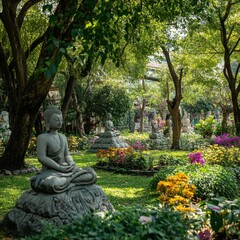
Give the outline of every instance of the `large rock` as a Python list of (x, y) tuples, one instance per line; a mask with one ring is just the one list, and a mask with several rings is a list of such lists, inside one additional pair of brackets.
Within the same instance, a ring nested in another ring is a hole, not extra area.
[(51, 223), (58, 226), (71, 223), (75, 219), (92, 211), (106, 211), (113, 210), (113, 207), (100, 187), (96, 185), (89, 185), (87, 186), (76, 186), (65, 192), (58, 194), (51, 194), (36, 192), (33, 190), (28, 190), (24, 192), (18, 200), (15, 207), (6, 215), (3, 221), (3, 224), (6, 230), (13, 235), (18, 236), (24, 236), (40, 232), (42, 230), (45, 223)]

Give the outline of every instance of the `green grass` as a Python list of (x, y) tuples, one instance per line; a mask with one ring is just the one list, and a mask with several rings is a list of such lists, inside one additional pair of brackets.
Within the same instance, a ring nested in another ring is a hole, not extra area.
[[(148, 189), (149, 183), (152, 177), (130, 175), (124, 174), (120, 174), (112, 172), (100, 170), (94, 167), (97, 161), (96, 154), (85, 151), (82, 151), (78, 153), (72, 153), (74, 160), (79, 167), (93, 167), (97, 174), (98, 178), (97, 185), (101, 186), (103, 190), (107, 196), (109, 200), (116, 210), (120, 210), (126, 206), (147, 205), (157, 201), (157, 199), (150, 196)], [(15, 206), (16, 202), (21, 195), (25, 190), (30, 189), (30, 178), (36, 174), (34, 173), (25, 174), (13, 176), (4, 176), (0, 178), (0, 190), (1, 194), (0, 203), (0, 220), (2, 220), (5, 214), (6, 214)], [(147, 151), (147, 153), (158, 159), (160, 155), (165, 154), (174, 154), (175, 156), (182, 157), (186, 156), (187, 152), (181, 151), (173, 151), (166, 150), (164, 151)], [(28, 165), (35, 166), (41, 168), (41, 166), (37, 159), (31, 156), (26, 158), (26, 162)], [(5, 238), (4, 233), (0, 232), (0, 239)]]
[[(148, 186), (151, 179), (151, 177), (126, 175), (127, 174), (119, 174), (111, 172), (100, 170), (95, 168), (98, 178), (97, 184), (102, 187), (105, 193), (108, 197), (110, 201), (113, 205), (115, 209), (119, 209), (123, 206), (131, 206), (145, 204), (143, 205), (150, 203), (152, 200), (147, 191)], [(25, 174), (16, 176), (4, 176), (0, 178), (0, 190), (1, 194), (0, 203), (0, 220), (8, 212), (14, 207), (17, 200), (24, 191), (30, 188), (30, 177), (36, 174), (34, 173)], [(90, 153), (86, 151), (82, 151), (76, 154), (72, 154), (74, 160), (79, 167), (93, 167), (96, 163), (97, 159), (95, 153)], [(186, 152), (182, 151), (173, 151), (166, 150), (164, 151), (149, 151), (147, 152), (157, 159), (161, 154), (173, 154), (180, 157), (186, 156)], [(29, 165), (38, 166), (40, 169), (40, 165), (36, 158), (30, 157), (25, 159)]]

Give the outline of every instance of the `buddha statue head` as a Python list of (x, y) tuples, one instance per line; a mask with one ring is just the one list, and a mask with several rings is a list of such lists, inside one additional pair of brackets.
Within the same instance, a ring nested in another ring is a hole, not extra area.
[(57, 129), (61, 128), (62, 124), (62, 112), (54, 105), (49, 105), (46, 110), (45, 110), (43, 114), (45, 123), (46, 125), (46, 129), (48, 132), (51, 128), (55, 129)]

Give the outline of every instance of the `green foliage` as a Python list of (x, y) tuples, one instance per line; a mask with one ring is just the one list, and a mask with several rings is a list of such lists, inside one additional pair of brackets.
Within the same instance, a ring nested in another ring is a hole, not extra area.
[(183, 158), (175, 157), (170, 154), (164, 154), (160, 156), (158, 160), (158, 165), (163, 166), (170, 166), (181, 165), (185, 165), (188, 161), (189, 160), (185, 157)]
[(235, 198), (238, 194), (238, 185), (236, 177), (234, 173), (229, 168), (225, 168), (221, 166), (217, 165), (212, 166), (206, 164), (203, 166), (196, 164), (190, 164), (183, 166), (174, 166), (166, 167), (162, 169), (156, 174), (155, 174), (150, 183), (150, 189), (155, 192), (157, 184), (160, 180), (166, 180), (167, 176), (175, 174), (179, 172), (185, 173), (189, 178), (190, 182), (196, 186), (197, 188), (195, 195), (196, 198), (206, 199), (213, 195), (218, 197), (219, 196), (224, 196), (230, 199)]
[(113, 122), (115, 118), (119, 118), (123, 117), (125, 113), (126, 113), (130, 110), (131, 106), (130, 98), (129, 97), (126, 93), (125, 89), (116, 86), (110, 85), (105, 85), (100, 88), (97, 89), (92, 93), (93, 95), (91, 99), (86, 99), (86, 115), (91, 116), (97, 116), (101, 118), (101, 119), (105, 119), (106, 112), (110, 112), (111, 113), (113, 117)]
[(231, 135), (235, 135), (235, 127), (232, 125), (231, 127), (230, 125), (225, 127), (222, 126), (222, 123), (217, 123), (215, 128), (214, 133), (215, 136), (219, 136), (225, 133), (229, 133)]
[(103, 216), (95, 214), (87, 215), (78, 219), (71, 224), (58, 228), (51, 226), (49, 226), (39, 234), (35, 236), (23, 238), (27, 240), (42, 240), (46, 239), (50, 240), (67, 239), (96, 239), (100, 240), (113, 239), (125, 240), (150, 239), (174, 240), (177, 239), (181, 240), (192, 239), (193, 235), (195, 235), (200, 226), (200, 222), (197, 220), (184, 218), (182, 214), (169, 208), (149, 207), (137, 207), (129, 208), (123, 208), (123, 211), (110, 212)]
[(149, 139), (149, 133), (141, 133), (136, 131), (132, 134), (129, 134), (129, 133), (125, 131), (124, 133), (123, 131), (121, 135), (122, 137), (129, 145), (133, 145), (134, 143), (138, 141), (143, 143), (144, 145)]
[(204, 210), (210, 217), (210, 223), (211, 227), (216, 234), (220, 236), (224, 237), (224, 239), (238, 239), (236, 238), (240, 236), (240, 201), (237, 199), (230, 201), (225, 198), (221, 197), (222, 198), (213, 198), (208, 201), (202, 203), (201, 205)]
[(214, 120), (214, 116), (210, 116), (204, 120), (201, 119), (195, 126), (195, 131), (198, 133), (204, 137), (202, 138), (210, 138), (212, 135), (214, 130), (214, 126), (216, 121)]
[(198, 114), (202, 112), (203, 111), (205, 113), (214, 109), (214, 108), (213, 104), (207, 101), (201, 100), (198, 101), (194, 104), (184, 103), (182, 104), (184, 109), (189, 113), (196, 114)]

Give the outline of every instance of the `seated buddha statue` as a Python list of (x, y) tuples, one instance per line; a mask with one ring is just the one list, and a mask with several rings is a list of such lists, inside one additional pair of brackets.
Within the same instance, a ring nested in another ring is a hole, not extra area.
[(106, 116), (107, 120), (106, 118), (105, 127), (105, 135), (110, 135), (108, 134), (115, 136), (119, 136), (120, 134), (120, 133), (117, 129), (116, 131), (112, 121), (112, 117), (111, 113), (107, 113)]
[(42, 165), (42, 171), (36, 175), (31, 178), (31, 185), (32, 189), (38, 192), (55, 193), (60, 193), (65, 191), (77, 185), (88, 185), (96, 183), (97, 177), (95, 172), (92, 168), (84, 169), (77, 167), (69, 153), (68, 148), (68, 144), (67, 139), (64, 134), (59, 133), (58, 130), (61, 128), (63, 119), (61, 111), (54, 105), (50, 105), (44, 112), (44, 119), (46, 124), (47, 132), (39, 135), (37, 138), (37, 157), (39, 161)]

